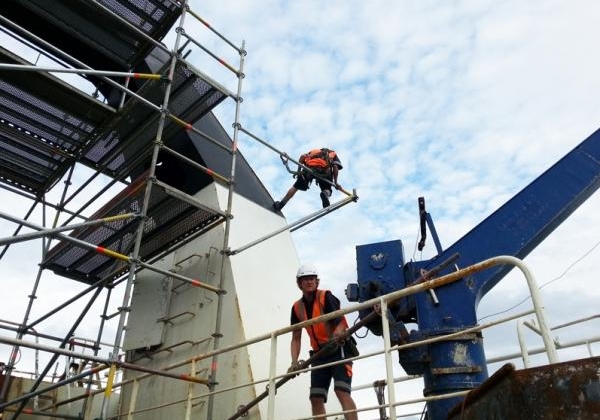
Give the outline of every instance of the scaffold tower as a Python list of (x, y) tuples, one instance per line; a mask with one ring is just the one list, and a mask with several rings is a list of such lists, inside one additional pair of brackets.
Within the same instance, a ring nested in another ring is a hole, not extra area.
[[(235, 195), (279, 219), (272, 198), (238, 150), (238, 137), (241, 133), (273, 150), (286, 162), (296, 162), (274, 146), (243, 128), (240, 119), (246, 48), (230, 41), (190, 8), (186, 0), (88, 0), (76, 1), (8, 0), (0, 4), (0, 182), (0, 188), (31, 203), (24, 217), (1, 211), (1, 217), (15, 226), (11, 236), (0, 239), (0, 260), (19, 242), (42, 240), (42, 258), (21, 321), (0, 320), (1, 329), (15, 332), (16, 339), (2, 338), (4, 345), (13, 347), (7, 360), (1, 362), (0, 409), (6, 419), (25, 415), (68, 418), (166, 417), (172, 413), (201, 414), (211, 419), (218, 405), (228, 407), (233, 401), (218, 401), (218, 387), (224, 383), (218, 369), (235, 369), (241, 357), (252, 367), (252, 355), (219, 356), (220, 348), (244, 337), (245, 325), (233, 324), (227, 318), (242, 296), (231, 292), (233, 267), (230, 258), (284, 232), (291, 232), (357, 199), (356, 193), (343, 190), (346, 198), (289, 225), (278, 223), (231, 248), (232, 210)], [(76, 281), (81, 287), (78, 292), (35, 319), (33, 308), (46, 273)], [(37, 332), (41, 324), (76, 303), (81, 306), (62, 337)], [(237, 58), (236, 64), (213, 52), (194, 37), (188, 19), (231, 50), (226, 54)], [(22, 348), (35, 348), (36, 367), (29, 380), (20, 382), (16, 391), (16, 365)], [(186, 58), (192, 52), (218, 64), (232, 80), (221, 84)], [(160, 376), (171, 380), (144, 400), (156, 400), (156, 407), (137, 403), (140, 383)], [(103, 307), (95, 339), (76, 335), (94, 305)], [(212, 111), (226, 100), (234, 104), (232, 132), (230, 136)], [(113, 342), (102, 341), (109, 323), (115, 324)], [(53, 354), (45, 366), (38, 366), (39, 351)], [(194, 397), (194, 383), (205, 387), (208, 392)], [(108, 358), (98, 355), (102, 346), (111, 348)], [(79, 402), (75, 417), (65, 409)], [(114, 304), (116, 289), (123, 293), (121, 303)], [(178, 396), (163, 400), (164, 392), (176, 392)], [(238, 397), (246, 400), (257, 394), (251, 391)], [(190, 321), (202, 317), (202, 329)], [(224, 330), (234, 331), (223, 344)], [(56, 345), (38, 344), (39, 337)], [(64, 356), (66, 360), (58, 373), (57, 367)], [(42, 223), (32, 216), (42, 213)]]

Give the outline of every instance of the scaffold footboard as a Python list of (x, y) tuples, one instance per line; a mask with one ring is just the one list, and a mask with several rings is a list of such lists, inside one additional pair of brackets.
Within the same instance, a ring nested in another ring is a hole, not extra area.
[[(211, 229), (224, 220), (222, 214), (199, 208), (168, 194), (159, 186), (153, 185), (147, 215), (145, 219), (139, 257), (142, 261), (146, 261), (166, 250), (171, 249), (191, 236), (201, 234)], [(51, 249), (42, 265), (59, 275), (91, 284), (108, 277), (116, 278), (129, 269), (127, 261), (110, 257), (100, 252), (85, 248), (73, 242), (63, 241)], [(123, 255), (128, 255), (132, 252), (139, 221), (135, 219), (126, 219), (72, 231), (71, 237)], [(146, 174), (126, 188), (90, 218), (97, 219), (127, 213), (140, 213), (145, 192)]]

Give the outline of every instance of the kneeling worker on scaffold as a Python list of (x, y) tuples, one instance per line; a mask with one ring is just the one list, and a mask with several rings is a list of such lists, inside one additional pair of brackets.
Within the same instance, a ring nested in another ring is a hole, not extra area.
[[(303, 167), (293, 176), (297, 178), (294, 184), (280, 201), (276, 201), (273, 206), (276, 211), (280, 211), (295, 194), (299, 190), (304, 191), (308, 190), (310, 184), (314, 178), (321, 190), (320, 195), (323, 208), (329, 207), (330, 203), (329, 198), (332, 194), (332, 183), (339, 191), (341, 187), (338, 183), (338, 173), (343, 167), (335, 151), (325, 148), (319, 149), (314, 149), (300, 156), (299, 161), (300, 163), (310, 169), (310, 171)], [(331, 182), (324, 181), (325, 179)]]

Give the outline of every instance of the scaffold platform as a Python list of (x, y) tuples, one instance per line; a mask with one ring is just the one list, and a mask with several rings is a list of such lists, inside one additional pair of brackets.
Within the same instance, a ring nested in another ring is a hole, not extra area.
[[(146, 261), (186, 239), (200, 235), (224, 221), (222, 214), (199, 207), (168, 194), (162, 186), (153, 184), (146, 216), (144, 220), (143, 234), (139, 254), (139, 260)], [(129, 270), (129, 264), (125, 261), (113, 258), (89, 248), (85, 248), (73, 242), (62, 241), (49, 251), (47, 257), (42, 263), (42, 267), (52, 270), (59, 275), (83, 282), (91, 284), (106, 278), (114, 279)], [(124, 255), (129, 255), (132, 251), (139, 223), (138, 219), (127, 219), (89, 227), (73, 231), (70, 236), (105, 249)], [(123, 190), (89, 219), (93, 220), (129, 213), (139, 213), (142, 207), (147, 180), (145, 174)]]

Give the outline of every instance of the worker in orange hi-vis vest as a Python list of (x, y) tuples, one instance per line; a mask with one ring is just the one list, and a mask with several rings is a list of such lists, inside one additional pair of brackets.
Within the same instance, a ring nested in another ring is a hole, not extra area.
[[(302, 167), (299, 172), (293, 176), (297, 177), (296, 181), (281, 200), (274, 203), (274, 209), (279, 212), (295, 194), (299, 190), (304, 191), (308, 190), (310, 184), (315, 177), (314, 172), (320, 177), (330, 180), (338, 191), (341, 187), (338, 183), (338, 173), (343, 167), (335, 151), (325, 148), (314, 149), (300, 156), (299, 161), (302, 164), (311, 169), (311, 172)], [(332, 185), (322, 179), (316, 178), (316, 182), (321, 191), (320, 194), (323, 208), (329, 207), (330, 203), (329, 198), (332, 194)]]
[[(352, 370), (352, 361), (341, 363), (311, 371), (310, 399), (313, 418), (317, 420), (325, 420), (325, 405), (330, 384), (333, 378), (335, 393), (344, 411), (355, 410), (356, 406), (351, 394)], [(340, 309), (340, 301), (328, 290), (319, 289), (319, 280), (318, 273), (313, 265), (305, 264), (299, 268), (296, 278), (297, 285), (302, 292), (302, 297), (294, 303), (291, 313), (291, 326), (299, 323)], [(310, 337), (311, 349), (311, 356), (327, 345), (331, 341), (337, 339), (341, 340), (340, 344), (355, 340), (351, 337), (342, 340), (342, 334), (349, 328), (345, 316), (341, 317), (311, 325), (304, 328)], [(346, 345), (341, 345), (323, 355), (318, 355), (312, 363), (313, 367), (340, 361), (352, 356)], [(299, 369), (304, 362), (299, 360), (301, 345), (302, 329), (297, 329), (292, 332), (291, 347), (291, 354), (292, 364), (288, 370), (289, 374)], [(345, 413), (345, 420), (358, 420), (356, 411)]]

